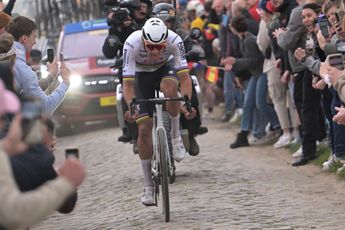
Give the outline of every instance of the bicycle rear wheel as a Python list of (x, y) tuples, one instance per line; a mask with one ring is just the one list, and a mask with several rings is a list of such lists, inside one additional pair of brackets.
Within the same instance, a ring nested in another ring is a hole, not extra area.
[(166, 135), (163, 129), (159, 129), (158, 132), (158, 148), (160, 156), (160, 160), (159, 164), (161, 177), (161, 181), (162, 201), (162, 205), (163, 213), (165, 216), (165, 221), (168, 222), (170, 221), (170, 214), (169, 193), (169, 187), (168, 189), (169, 184), (168, 169), (167, 157), (169, 157), (168, 145), (166, 137)]

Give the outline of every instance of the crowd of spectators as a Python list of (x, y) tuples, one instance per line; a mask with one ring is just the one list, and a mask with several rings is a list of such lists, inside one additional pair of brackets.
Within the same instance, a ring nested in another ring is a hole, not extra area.
[[(327, 143), (331, 151), (330, 157), (323, 165), (323, 169), (328, 170), (335, 162), (345, 163), (344, 100), (344, 66), (342, 62), (344, 37), (344, 2), (336, 0), (238, 0), (231, 1), (217, 0), (211, 1), (191, 0), (179, 7), (185, 7), (184, 16), (187, 28), (199, 27), (203, 35), (201, 42), (206, 54), (206, 65), (193, 65), (194, 70), (204, 90), (206, 111), (203, 117), (214, 118), (213, 109), (218, 97), (217, 93), (222, 90), (220, 101), (224, 99), (224, 109), (221, 122), (235, 121), (241, 114), (241, 127), (234, 141), (230, 145), (230, 149), (253, 145), (273, 144), (274, 148), (280, 148), (294, 143), (302, 146), (292, 155), (295, 159), (293, 166), (305, 165), (317, 156), (317, 145), (321, 142)], [(207, 75), (212, 66), (218, 66), (217, 81), (213, 81)], [(342, 171), (345, 167), (341, 167), (338, 172)], [(334, 65), (335, 59), (339, 65)]]
[[(37, 26), (32, 20), (23, 16), (11, 17), (11, 12), (15, 1), (11, 1), (3, 10), (1, 3), (0, 20), (0, 146), (0, 195), (1, 199), (0, 216), (0, 229), (26, 229), (56, 211), (63, 213), (69, 213), (73, 211), (77, 201), (77, 189), (85, 178), (85, 167), (74, 157), (67, 158), (59, 168), (54, 165), (54, 154), (56, 142), (55, 131), (55, 125), (50, 116), (62, 101), (69, 86), (70, 69), (63, 63), (58, 64), (56, 60), (48, 64), (49, 78), (39, 80), (34, 68), (33, 61), (28, 58), (31, 51), (36, 42)], [(48, 93), (44, 91), (54, 83), (59, 72), (63, 80)]]

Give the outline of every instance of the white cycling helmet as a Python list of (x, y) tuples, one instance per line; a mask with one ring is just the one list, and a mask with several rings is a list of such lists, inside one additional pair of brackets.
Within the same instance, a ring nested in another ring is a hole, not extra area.
[(203, 4), (198, 0), (192, 0), (187, 3), (186, 10), (189, 11), (195, 10), (197, 16), (200, 17), (205, 14), (205, 9)]
[(168, 29), (165, 24), (161, 19), (157, 18), (151, 18), (147, 20), (142, 29), (142, 38), (146, 41), (152, 44), (158, 44), (162, 43), (166, 41), (168, 36)]

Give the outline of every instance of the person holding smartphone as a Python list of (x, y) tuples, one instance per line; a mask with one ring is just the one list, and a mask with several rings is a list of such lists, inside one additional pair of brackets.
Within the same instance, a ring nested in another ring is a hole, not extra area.
[[(56, 139), (54, 135), (54, 124), (49, 117), (45, 117), (40, 114), (42, 111), (37, 100), (24, 100), (22, 107), (22, 119), (21, 124), (24, 138), (23, 139), (26, 144), (29, 147), (19, 155), (10, 156), (10, 160), (14, 177), (21, 191), (28, 191), (33, 190), (45, 183), (58, 177), (58, 171), (55, 170), (54, 165), (55, 158), (53, 152), (55, 149)], [(76, 190), (65, 202), (60, 208), (56, 210), (62, 213), (68, 213), (73, 210), (77, 200)]]
[(52, 114), (62, 102), (70, 84), (69, 80), (71, 72), (69, 68), (63, 63), (61, 64), (60, 69), (60, 74), (62, 78), (62, 81), (56, 89), (50, 94), (46, 95), (38, 83), (37, 75), (26, 63), (26, 58), (25, 54), (31, 51), (33, 46), (36, 44), (36, 39), (37, 25), (33, 21), (28, 18), (20, 16), (13, 19), (8, 26), (7, 31), (15, 38), (14, 46), (16, 49), (16, 59), (14, 69), (14, 74), (18, 92), (27, 97), (36, 97), (43, 101), (43, 112), (46, 114)]
[[(300, 166), (308, 164), (313, 159), (316, 157), (316, 141), (322, 141), (326, 136), (325, 115), (330, 124), (332, 121), (330, 106), (332, 100), (332, 96), (327, 88), (325, 88), (325, 84), (320, 77), (320, 63), (325, 60), (325, 55), (321, 49), (316, 38), (316, 35), (319, 30), (319, 26), (316, 24), (318, 16), (321, 14), (321, 7), (314, 3), (307, 3), (302, 8), (302, 18), (304, 26), (307, 31), (305, 48), (299, 47), (294, 51), (295, 58), (307, 67), (302, 78), (302, 84), (303, 92), (301, 109), (302, 137), (302, 156), (292, 163), (292, 166)], [(324, 103), (324, 110), (322, 107), (320, 102)], [(321, 94), (323, 95), (322, 100), (324, 101), (321, 101)]]
[[(24, 193), (19, 190), (13, 175), (10, 163), (8, 157), (20, 154), (28, 148), (27, 144), (23, 142), (22, 138), (21, 123), (21, 113), (18, 111), (20, 107), (18, 99), (6, 89), (0, 79), (0, 117), (7, 113), (12, 113), (16, 114), (12, 122), (8, 133), (5, 138), (0, 140), (0, 179), (1, 183), (0, 190), (0, 228), (9, 229), (27, 228), (41, 221), (60, 207), (82, 182), (85, 177), (85, 169), (80, 162), (75, 159), (67, 159), (59, 169), (59, 173), (58, 177), (33, 190), (28, 193)], [(2, 126), (0, 121), (0, 127)]]

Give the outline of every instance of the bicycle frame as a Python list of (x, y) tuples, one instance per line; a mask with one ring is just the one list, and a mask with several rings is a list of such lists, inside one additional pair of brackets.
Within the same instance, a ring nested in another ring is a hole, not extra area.
[(155, 110), (153, 114), (153, 118), (152, 139), (153, 149), (151, 169), (154, 186), (155, 205), (157, 206), (157, 198), (159, 194), (159, 185), (161, 186), (162, 196), (162, 205), (163, 213), (165, 216), (165, 221), (169, 223), (170, 217), (169, 190), (168, 188), (170, 175), (172, 162), (171, 161), (167, 136), (163, 121), (163, 103), (167, 101), (185, 101), (188, 111), (191, 111), (191, 105), (188, 96), (183, 97), (171, 98), (159, 98), (159, 92), (157, 92), (156, 98), (148, 99), (138, 99), (133, 98), (130, 107), (130, 111), (133, 115), (136, 108), (137, 102), (150, 102), (155, 103)]
[[(152, 159), (157, 159), (158, 164), (159, 163), (161, 159), (160, 158), (160, 154), (158, 154), (157, 138), (159, 129), (160, 130), (162, 130), (165, 135), (165, 139), (167, 140), (166, 130), (165, 129), (163, 123), (163, 105), (161, 104), (157, 104), (155, 105), (156, 111), (153, 115), (153, 123), (152, 136), (153, 148), (153, 152)], [(169, 168), (171, 164), (170, 157), (168, 157), (170, 154), (168, 146), (166, 146), (168, 155), (167, 158)], [(159, 172), (155, 171), (157, 170), (152, 169), (152, 172), (154, 176), (159, 176)]]
[[(155, 204), (157, 207), (157, 198), (159, 195), (159, 185), (161, 186), (162, 198), (162, 210), (165, 217), (166, 222), (169, 222), (170, 218), (169, 186), (169, 177), (171, 166), (171, 162), (170, 153), (169, 149), (167, 136), (163, 121), (163, 102), (155, 103), (155, 110), (153, 115), (153, 119), (152, 140), (153, 144), (152, 165), (151, 170), (153, 179), (155, 186)], [(160, 95), (157, 93), (157, 97)]]

